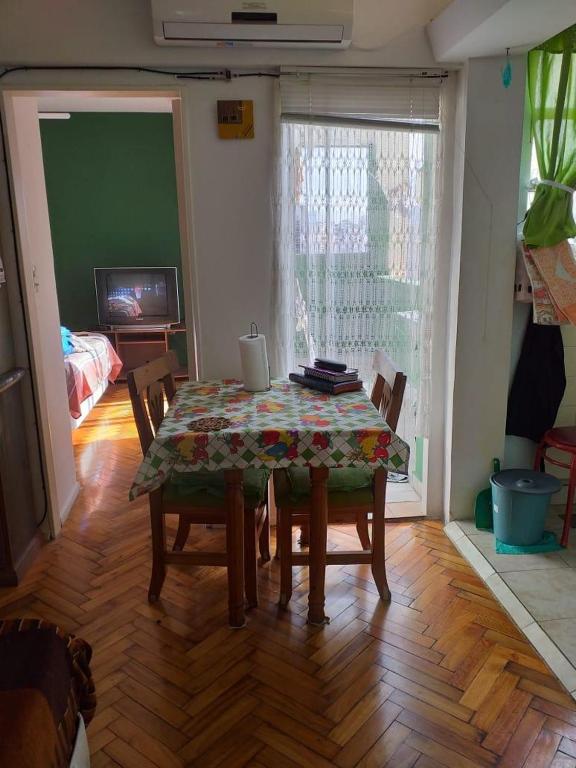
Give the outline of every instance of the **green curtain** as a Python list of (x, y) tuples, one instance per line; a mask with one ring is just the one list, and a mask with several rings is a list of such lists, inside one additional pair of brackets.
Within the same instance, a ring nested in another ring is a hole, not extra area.
[[(576, 185), (576, 24), (530, 52), (528, 56), (528, 94), (530, 102), (532, 129), (541, 180), (549, 180), (573, 189)], [(551, 246), (576, 235), (576, 226), (572, 211), (573, 201), (571, 191), (540, 183), (537, 187), (535, 197), (526, 217), (523, 233), (526, 244), (532, 247)]]

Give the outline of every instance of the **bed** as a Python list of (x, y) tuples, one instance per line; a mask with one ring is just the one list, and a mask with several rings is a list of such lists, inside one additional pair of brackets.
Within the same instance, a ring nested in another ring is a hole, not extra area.
[(22, 768), (73, 768), (90, 766), (84, 723), (88, 724), (93, 717), (96, 705), (95, 691), (90, 670), (91, 648), (85, 641), (65, 633), (59, 627), (39, 619), (14, 619), (0, 621), (0, 765)]
[(109, 340), (105, 335), (93, 333), (72, 333), (71, 338), (74, 351), (65, 355), (65, 367), (69, 406), (72, 428), (78, 428), (105, 392), (109, 383), (113, 383), (119, 375), (122, 368), (122, 363)]

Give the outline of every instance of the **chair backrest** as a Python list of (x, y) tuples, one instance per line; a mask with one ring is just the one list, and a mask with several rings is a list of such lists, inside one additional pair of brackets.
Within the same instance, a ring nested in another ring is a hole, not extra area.
[(129, 372), (127, 376), (129, 392), (135, 421), (143, 454), (147, 452), (164, 417), (165, 411), (165, 398), (170, 404), (176, 392), (174, 373), (179, 367), (177, 356), (173, 350), (154, 360)]
[(407, 378), (405, 374), (399, 371), (392, 359), (382, 350), (378, 350), (375, 354), (373, 368), (377, 372), (371, 395), (371, 401), (379, 411), (390, 428), (395, 431), (397, 427), (402, 405)]

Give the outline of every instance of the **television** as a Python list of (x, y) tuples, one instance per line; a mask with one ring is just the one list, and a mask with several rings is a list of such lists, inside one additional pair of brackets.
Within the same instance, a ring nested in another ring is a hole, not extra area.
[(99, 324), (113, 328), (120, 327), (149, 328), (168, 327), (180, 322), (177, 275), (177, 267), (118, 267), (114, 268), (94, 268)]

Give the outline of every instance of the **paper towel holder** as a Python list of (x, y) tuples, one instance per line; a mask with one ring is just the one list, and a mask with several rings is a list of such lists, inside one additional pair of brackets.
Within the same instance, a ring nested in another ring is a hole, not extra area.
[[(256, 323), (257, 322), (251, 322), (250, 325), (250, 332), (249, 337), (252, 338), (256, 338), (259, 334), (258, 327)], [(255, 332), (253, 332), (253, 327), (255, 330)]]

